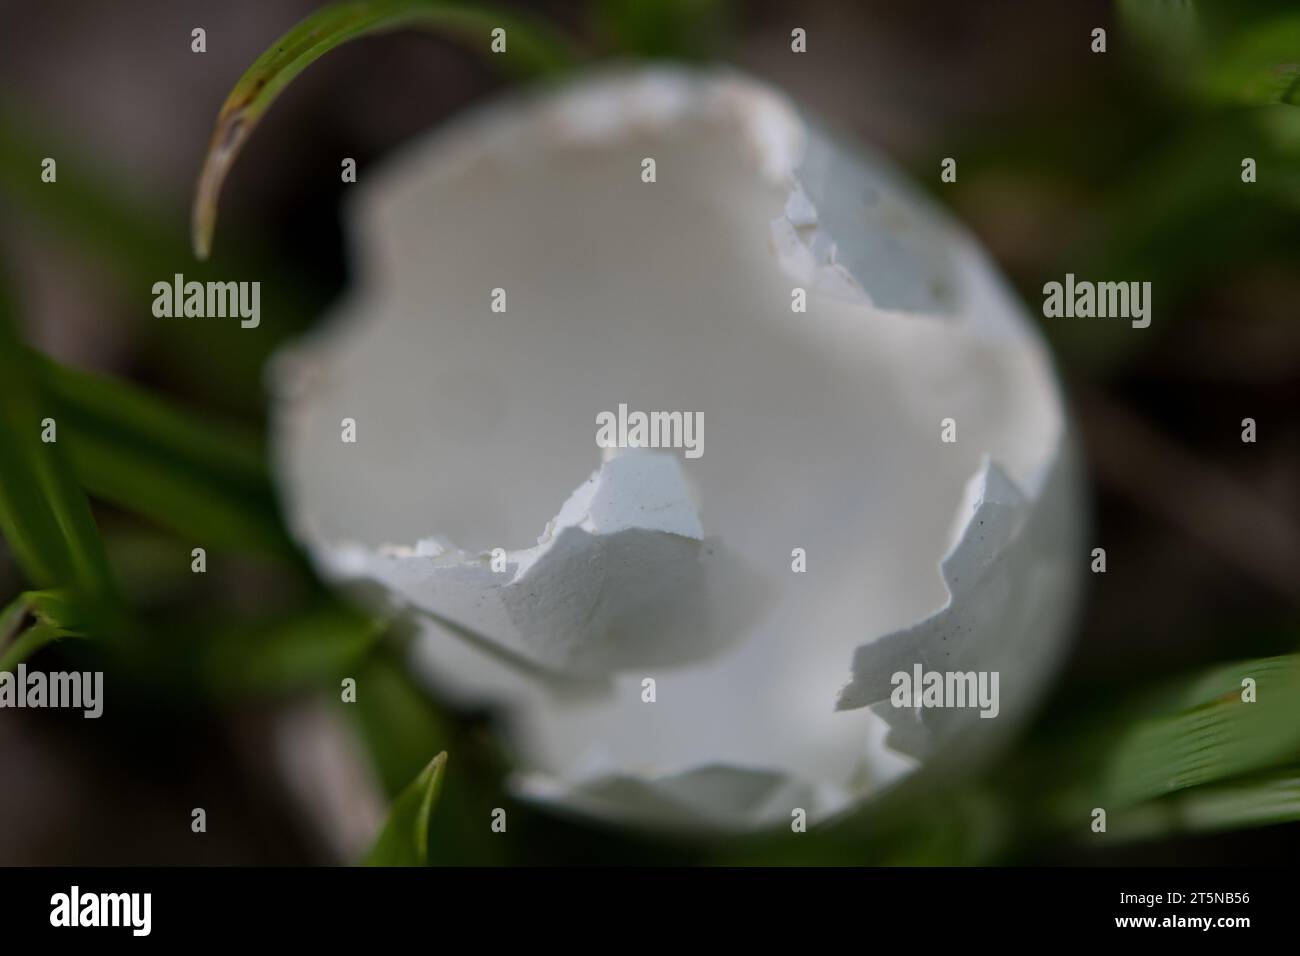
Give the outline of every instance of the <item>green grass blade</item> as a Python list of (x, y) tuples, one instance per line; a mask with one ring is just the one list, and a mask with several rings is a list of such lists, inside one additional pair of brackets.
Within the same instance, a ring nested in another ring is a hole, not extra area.
[(63, 590), (26, 591), (19, 598), (28, 613), (35, 616), (37, 623), (47, 624), (69, 635), (83, 636), (93, 629), (96, 618), (95, 607)]
[(369, 755), (375, 773), (389, 799), (394, 801), (427, 762), (429, 753), (456, 751), (459, 771), (445, 783), (439, 797), (440, 813), (430, 822), (430, 859), (440, 865), (502, 865), (519, 861), (517, 846), (493, 833), (488, 826), (469, 826), (465, 822), (502, 803), (507, 761), (488, 736), (448, 716), (411, 671), (409, 653), (400, 633), (396, 633), (367, 657), (357, 675), (357, 701), (335, 703), (338, 713), (354, 726)]
[[(1224, 664), (1092, 712), (1082, 712), (1072, 725), (1037, 735), (1022, 754), (1001, 768), (994, 787), (1011, 803), (1022, 832), (1087, 832), (1091, 811), (1098, 807), (1117, 817), (1151, 802), (1254, 773), (1262, 773), (1293, 764), (1300, 755), (1300, 654)], [(1243, 679), (1254, 679), (1256, 700), (1243, 700)]]
[(68, 438), (68, 456), (79, 479), (92, 494), (123, 509), (145, 517), (174, 532), (194, 546), (235, 551), (248, 551), (289, 560), (297, 560), (297, 553), (281, 526), (271, 493), (247, 493), (168, 458), (163, 448), (116, 443), (107, 435), (93, 431), (77, 431)]
[(91, 494), (178, 533), (195, 546), (250, 552), (296, 561), (298, 553), (284, 531), (259, 443), (244, 433), (187, 414), (125, 383), (67, 367), (31, 352), (46, 393), (56, 405), (61, 438), (78, 479)]
[(297, 559), (296, 553), (277, 525), (274, 511), (270, 509), (251, 511), (245, 502), (231, 499), (202, 481), (166, 471), (164, 466), (128, 456), (107, 442), (83, 440), (72, 450), (71, 458), (78, 474), (96, 496), (154, 521), (186, 539), (186, 543), (207, 549), (254, 552), (291, 562)]
[(25, 591), (0, 612), (0, 670), (10, 670), (50, 642), (66, 637), (84, 637), (96, 630), (102, 622), (116, 622), (115, 611), (75, 597), (66, 591)]
[(49, 624), (39, 623), (28, 629), (18, 636), (0, 655), (0, 671), (11, 671), (20, 663), (26, 660), (41, 648), (64, 637), (78, 636)]
[(149, 441), (167, 449), (170, 455), (222, 479), (249, 486), (263, 486), (267, 480), (263, 453), (259, 443), (253, 436), (235, 428), (196, 419), (148, 393), (119, 380), (66, 366), (38, 353), (33, 353), (33, 362), (39, 367), (44, 388), (79, 421), (111, 432), (116, 436), (147, 436)]
[[(76, 481), (58, 439), (56, 407), (42, 391), (4, 303), (0, 301), (0, 528), (26, 578), (39, 588), (64, 587), (90, 598), (104, 600), (114, 594), (106, 553), (87, 500)], [(55, 418), (54, 441), (42, 441), (43, 420)]]
[(427, 866), (429, 854), (429, 822), (441, 789), (447, 758), (445, 751), (438, 754), (394, 801), (387, 821), (365, 861), (367, 866)]
[[(1300, 754), (1300, 659), (1294, 656), (1253, 661), (1217, 670), (1188, 684), (1183, 702), (1194, 701), (1179, 712), (1142, 721), (1129, 730), (1110, 753), (1103, 778), (1104, 800), (1096, 805), (1128, 805), (1150, 798), (1258, 770)], [(1244, 678), (1256, 680), (1256, 701), (1242, 701)]]
[(1197, 788), (1134, 808), (1111, 818), (1108, 829), (1108, 839), (1126, 842), (1158, 838), (1182, 833), (1210, 833), (1300, 821), (1300, 765)]
[(210, 252), (220, 190), (230, 168), (254, 128), (277, 97), (296, 76), (330, 50), (359, 37), (406, 28), (432, 29), (481, 44), (488, 51), (491, 31), (499, 26), (507, 31), (507, 52), (500, 57), (504, 64), (526, 73), (549, 73), (566, 67), (573, 57), (566, 43), (543, 23), (492, 8), (435, 2), (431, 0), (355, 0), (330, 4), (312, 14), (277, 40), (241, 77), (220, 110), (195, 193), (192, 220), (193, 247), (198, 258), (205, 260)]

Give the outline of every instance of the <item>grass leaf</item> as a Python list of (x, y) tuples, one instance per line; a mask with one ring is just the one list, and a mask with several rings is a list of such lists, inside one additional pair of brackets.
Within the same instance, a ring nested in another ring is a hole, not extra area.
[(80, 483), (94, 495), (126, 510), (146, 517), (204, 547), (249, 551), (294, 561), (299, 560), (297, 551), (285, 533), (259, 443), (245, 434), (176, 410), (165, 402), (123, 382), (69, 368), (33, 352), (30, 358), (57, 413), (61, 440)]
[(1293, 766), (1200, 787), (1133, 808), (1112, 818), (1108, 827), (1108, 839), (1128, 841), (1151, 839), (1182, 833), (1208, 833), (1300, 821), (1300, 766)]
[(340, 714), (353, 724), (369, 755), (376, 775), (389, 799), (395, 799), (427, 762), (429, 753), (456, 751), (459, 769), (439, 795), (440, 813), (430, 824), (431, 840), (430, 857), (440, 865), (495, 865), (519, 862), (515, 842), (498, 839), (488, 827), (466, 826), (463, 821), (476, 818), (502, 803), (507, 761), (482, 726), (468, 726), (446, 713), (412, 671), (408, 645), (397, 632), (367, 657), (357, 679), (356, 703), (337, 703)]
[(64, 637), (85, 637), (94, 627), (93, 608), (80, 603), (68, 593), (60, 591), (35, 591), (23, 593), (0, 612), (0, 671), (9, 670), (47, 644)]
[[(1013, 807), (1022, 832), (1086, 833), (1093, 808), (1103, 808), (1118, 819), (1150, 802), (1293, 764), (1300, 753), (1300, 654), (1224, 664), (1079, 716), (1074, 726), (1039, 734), (1025, 751), (999, 770), (997, 785)], [(1245, 678), (1253, 679), (1255, 700), (1243, 700)]]
[(66, 366), (34, 352), (31, 359), (40, 369), (43, 384), (48, 392), (77, 415), (119, 434), (147, 435), (151, 441), (165, 445), (172, 455), (227, 481), (234, 481), (244, 485), (259, 485), (267, 481), (262, 450), (253, 436), (233, 428), (196, 420), (150, 394), (115, 379)]
[(429, 822), (440, 792), (447, 759), (446, 751), (438, 754), (394, 801), (387, 821), (365, 861), (367, 866), (427, 866), (429, 854)]
[[(114, 592), (106, 554), (85, 495), (74, 478), (59, 440), (57, 415), (54, 403), (42, 392), (4, 302), (0, 300), (0, 528), (26, 578), (40, 588), (66, 588), (93, 600), (108, 600)], [(55, 440), (43, 441), (43, 433)]]
[(50, 624), (38, 623), (20, 634), (0, 655), (0, 671), (11, 671), (18, 665), (46, 645), (67, 636), (75, 636)]
[[(1182, 688), (1184, 708), (1175, 713), (1138, 722), (1118, 741), (1107, 759), (1098, 806), (1118, 806), (1255, 771), (1300, 754), (1300, 657), (1291, 656), (1250, 661), (1213, 671)], [(1242, 700), (1244, 679), (1255, 680), (1256, 701)]]
[(193, 247), (199, 259), (206, 259), (210, 251), (220, 191), (228, 171), (258, 122), (286, 86), (300, 73), (327, 52), (358, 37), (405, 28), (436, 29), (479, 44), (485, 52), (489, 49), (491, 31), (499, 26), (507, 31), (507, 48), (500, 60), (509, 66), (530, 73), (547, 73), (566, 67), (573, 58), (566, 43), (541, 22), (491, 8), (422, 0), (354, 0), (329, 4), (303, 20), (274, 43), (240, 78), (219, 112), (195, 193), (192, 220)]

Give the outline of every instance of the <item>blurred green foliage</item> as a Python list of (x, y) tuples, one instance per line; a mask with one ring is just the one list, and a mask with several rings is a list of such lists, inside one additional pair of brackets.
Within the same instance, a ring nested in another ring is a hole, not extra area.
[(640, 0), (598, 0), (592, 6), (594, 25), (608, 46), (620, 55), (663, 59), (700, 60), (718, 55), (726, 43), (735, 13), (734, 4), (725, 0), (660, 0), (651, 4)]
[(1300, 104), (1300, 13), (1289, 0), (1121, 0), (1117, 7), (1129, 36), (1166, 82), (1198, 99), (1226, 105)]
[[(941, 155), (961, 156), (962, 179), (939, 197), (964, 213), (1013, 233), (1025, 228), (1019, 217), (1028, 198), (1043, 218), (1016, 251), (1025, 259), (1006, 263), (1027, 301), (1039, 301), (1043, 282), (1070, 273), (1151, 280), (1162, 319), (1141, 335), (1129, 335), (1120, 323), (1045, 323), (1042, 327), (1066, 362), (1095, 375), (1118, 374), (1161, 341), (1191, 304), (1213, 298), (1244, 274), (1292, 270), (1300, 249), (1300, 110), (1289, 104), (1294, 93), (1249, 78), (1296, 75), (1300, 46), (1293, 38), (1300, 16), (1292, 3), (1267, 0), (1245, 3), (1210, 0), (1130, 0), (1117, 5), (1121, 28), (1096, 78), (1062, 109), (1030, 99), (1000, 120), (944, 142)], [(1242, 182), (1242, 160), (1248, 156), (1257, 162), (1257, 182)], [(921, 182), (933, 181), (929, 165), (916, 171)], [(1269, 44), (1250, 42), (1254, 35), (1271, 37)], [(1054, 228), (1058, 221), (1069, 221), (1069, 231)]]

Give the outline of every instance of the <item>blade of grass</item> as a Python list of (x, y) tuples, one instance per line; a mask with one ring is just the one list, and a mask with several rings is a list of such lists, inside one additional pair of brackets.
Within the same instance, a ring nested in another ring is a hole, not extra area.
[(294, 562), (300, 559), (294, 546), (283, 533), (272, 494), (243, 494), (238, 488), (223, 484), (168, 458), (165, 452), (155, 447), (123, 444), (95, 431), (77, 431), (68, 440), (68, 455), (77, 475), (92, 494), (123, 509), (147, 517), (199, 546), (237, 551), (249, 551)]
[[(64, 587), (91, 599), (106, 600), (114, 594), (105, 551), (86, 498), (74, 478), (58, 439), (55, 405), (42, 392), (18, 336), (6, 303), (0, 300), (0, 528), (27, 580), (41, 588)], [(43, 421), (55, 417), (52, 441), (42, 441)]]
[(285, 534), (259, 443), (240, 431), (193, 417), (128, 384), (67, 367), (35, 353), (29, 353), (47, 394), (58, 406), (57, 416), (69, 459), (80, 481), (92, 494), (133, 513), (140, 514), (204, 547), (251, 551), (297, 562), (298, 552)]
[(0, 671), (11, 671), (20, 663), (26, 660), (37, 651), (48, 644), (68, 636), (80, 636), (48, 624), (41, 623), (33, 626), (22, 633), (0, 655)]
[(294, 78), (328, 51), (359, 37), (413, 27), (436, 30), (481, 43), (486, 51), (492, 30), (499, 27), (507, 30), (507, 51), (502, 57), (503, 63), (522, 72), (543, 74), (561, 70), (573, 59), (566, 42), (541, 21), (490, 8), (421, 0), (359, 0), (329, 4), (300, 22), (272, 45), (240, 78), (220, 110), (195, 192), (192, 220), (193, 246), (198, 259), (206, 259), (210, 251), (221, 187), (237, 155), (268, 108)]
[(1214, 785), (1195, 788), (1187, 792), (1139, 806), (1112, 819), (1108, 829), (1109, 839), (1127, 842), (1183, 833), (1208, 833), (1300, 821), (1300, 766), (1248, 776)]
[[(1102, 780), (1103, 801), (1095, 805), (1130, 805), (1142, 800), (1257, 770), (1300, 753), (1300, 658), (1291, 657), (1249, 662), (1216, 673), (1191, 685), (1190, 690), (1203, 694), (1212, 688), (1221, 692), (1211, 700), (1198, 702), (1175, 714), (1142, 721), (1128, 731), (1110, 753)], [(1255, 679), (1257, 699), (1253, 702), (1242, 701), (1244, 678)]]
[(150, 442), (166, 448), (169, 455), (201, 468), (222, 479), (250, 486), (265, 486), (266, 472), (262, 448), (253, 436), (239, 429), (196, 419), (148, 393), (116, 379), (66, 366), (34, 351), (31, 359), (40, 371), (42, 383), (48, 393), (80, 420), (120, 435), (146, 436)]
[(429, 822), (440, 793), (448, 755), (445, 751), (438, 754), (394, 801), (387, 821), (365, 861), (367, 866), (426, 866), (429, 858)]
[(58, 591), (35, 591), (23, 593), (0, 612), (0, 671), (9, 670), (47, 644), (64, 637), (84, 637), (94, 626), (95, 619), (90, 608), (78, 602), (69, 593)]
[(463, 821), (484, 816), (502, 803), (503, 782), (507, 769), (505, 758), (494, 746), (490, 736), (468, 728), (440, 708), (411, 671), (409, 653), (400, 638), (383, 644), (367, 657), (357, 677), (356, 703), (337, 703), (340, 713), (356, 728), (384, 791), (394, 800), (427, 761), (429, 753), (456, 750), (459, 769), (440, 794), (442, 811), (430, 824), (434, 844), (429, 855), (439, 865), (495, 865), (518, 862), (517, 848), (495, 837), (487, 827), (467, 827)]
[[(1252, 773), (1260, 773), (1293, 763), (1300, 752), (1300, 654), (1225, 664), (1073, 718), (1073, 726), (1037, 733), (1020, 755), (1001, 769), (995, 785), (1013, 808), (1018, 834), (1087, 833), (1091, 812), (1099, 807), (1111, 815), (1123, 815), (1149, 802)], [(1243, 679), (1255, 680), (1255, 701), (1243, 700)], [(1043, 725), (1065, 723), (1060, 717)]]

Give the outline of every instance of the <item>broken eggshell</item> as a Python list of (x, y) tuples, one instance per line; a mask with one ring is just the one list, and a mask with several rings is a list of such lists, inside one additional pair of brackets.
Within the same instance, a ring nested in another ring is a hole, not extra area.
[[(877, 158), (830, 137), (765, 84), (730, 71), (647, 68), (605, 72), (475, 111), (367, 175), (349, 212), (357, 280), (329, 323), (278, 357), (273, 370), (278, 475), (292, 527), (326, 577), (354, 584), (421, 622), (411, 662), (432, 688), (458, 704), (499, 706), (520, 794), (571, 811), (652, 827), (741, 830), (788, 822), (797, 807), (816, 822), (846, 810), (905, 774), (983, 754), (1029, 709), (1060, 652), (1074, 611), (1080, 510), (1063, 400), (1045, 347), (979, 247)], [(671, 450), (629, 449), (600, 461), (595, 416), (618, 406), (699, 414), (709, 425), (698, 459)], [(894, 708), (892, 674), (923, 669), (999, 672), (998, 717), (984, 720), (976, 709)], [(355, 421), (355, 442), (340, 440), (343, 419)], [(796, 288), (807, 291), (807, 311), (791, 308)], [(940, 440), (946, 418), (957, 441)]]

